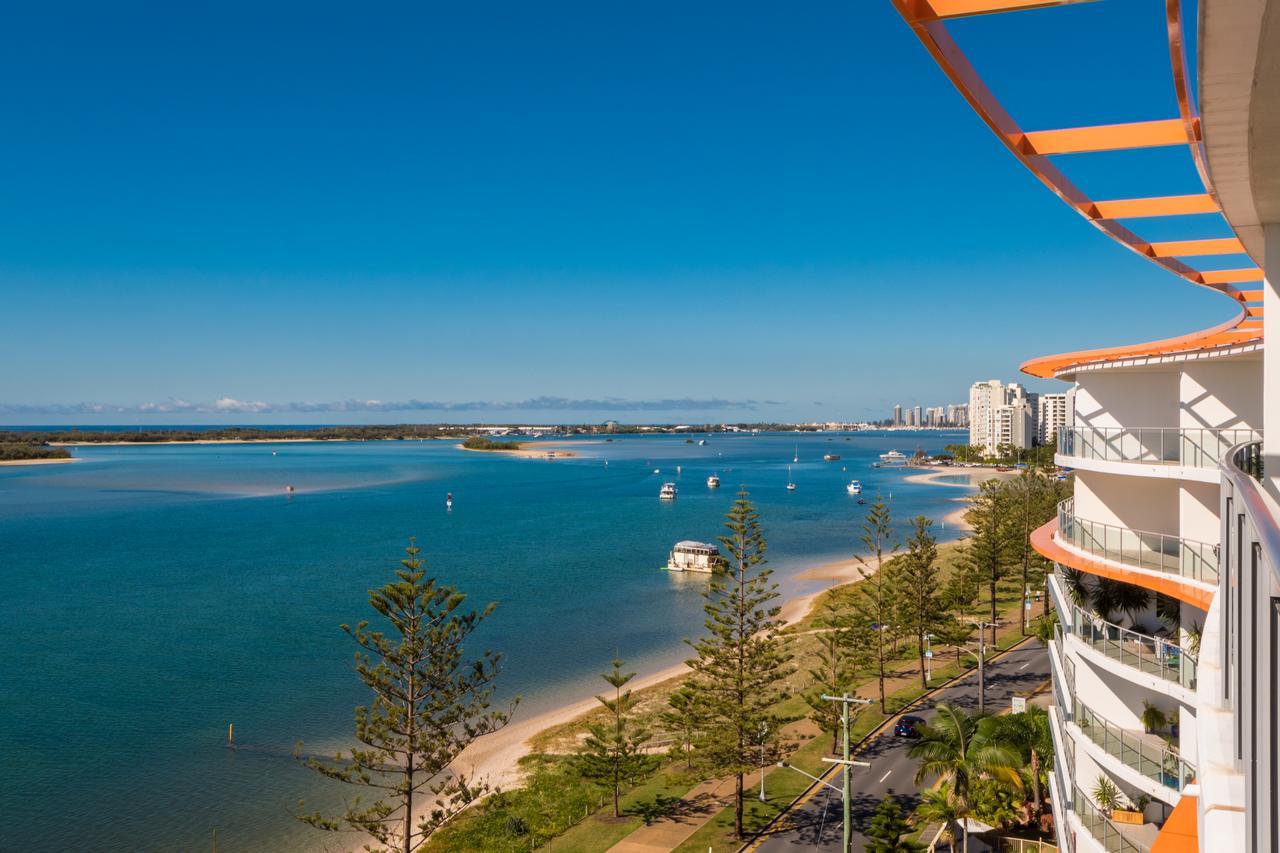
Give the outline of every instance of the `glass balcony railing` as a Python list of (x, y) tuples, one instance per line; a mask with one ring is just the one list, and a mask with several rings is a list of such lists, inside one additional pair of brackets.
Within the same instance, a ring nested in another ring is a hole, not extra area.
[(1216, 468), (1230, 447), (1243, 442), (1259, 440), (1261, 433), (1251, 429), (1161, 428), (1086, 428), (1063, 429), (1058, 431), (1058, 454), (1076, 458), (1106, 461), (1177, 465), (1200, 468)]
[(1077, 698), (1074, 705), (1074, 722), (1088, 738), (1110, 755), (1118, 759), (1126, 766), (1137, 771), (1147, 778), (1175, 791), (1180, 791), (1195, 779), (1195, 768), (1176, 751), (1164, 745), (1151, 742), (1152, 736), (1142, 736), (1122, 728), (1096, 714)]
[(1077, 786), (1074, 791), (1073, 808), (1086, 830), (1110, 853), (1148, 853), (1150, 848), (1134, 839), (1127, 836), (1125, 832), (1088, 799)]
[(1190, 651), (1164, 638), (1143, 634), (1107, 621), (1077, 605), (1072, 605), (1073, 619), (1067, 631), (1107, 657), (1145, 673), (1151, 674), (1194, 691), (1197, 684), (1197, 661)]
[(1128, 566), (1153, 570), (1213, 584), (1218, 583), (1218, 549), (1214, 545), (1164, 534), (1146, 532), (1082, 519), (1074, 515), (1074, 499), (1067, 499), (1058, 506), (1058, 537), (1061, 541), (1087, 553)]

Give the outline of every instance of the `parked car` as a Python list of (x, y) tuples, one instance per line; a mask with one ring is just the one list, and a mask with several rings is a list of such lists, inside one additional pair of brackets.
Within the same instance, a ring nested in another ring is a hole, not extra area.
[(922, 717), (906, 715), (899, 718), (894, 728), (894, 733), (896, 737), (916, 738), (920, 737), (920, 728), (924, 726), (926, 722)]

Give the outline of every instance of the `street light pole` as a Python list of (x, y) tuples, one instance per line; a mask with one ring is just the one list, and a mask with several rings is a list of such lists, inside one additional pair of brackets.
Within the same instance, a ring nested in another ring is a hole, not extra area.
[(843, 784), (842, 788), (843, 804), (843, 845), (842, 850), (848, 853), (851, 843), (851, 767), (855, 765), (862, 766), (870, 766), (868, 762), (851, 761), (850, 756), (849, 710), (851, 704), (869, 705), (871, 700), (850, 696), (846, 694), (838, 697), (823, 695), (824, 700), (842, 703), (841, 721), (843, 734), (842, 760), (822, 758), (823, 762), (843, 764)]

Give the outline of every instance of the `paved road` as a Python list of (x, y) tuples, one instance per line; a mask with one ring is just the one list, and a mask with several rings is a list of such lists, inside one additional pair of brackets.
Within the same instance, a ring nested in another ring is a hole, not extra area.
[[(872, 763), (870, 768), (853, 768), (851, 782), (853, 794), (852, 809), (854, 829), (853, 850), (864, 850), (865, 838), (859, 831), (868, 825), (874, 809), (886, 795), (893, 794), (903, 805), (904, 811), (914, 808), (919, 798), (914, 779), (916, 762), (907, 757), (910, 741), (894, 737), (891, 728), (871, 742), (855, 757)], [(756, 849), (764, 853), (792, 853), (840, 850), (842, 831), (842, 804), (839, 792), (824, 788), (785, 819), (784, 829), (770, 836)], [(1007, 709), (1012, 695), (1029, 693), (1050, 677), (1048, 651), (1034, 640), (987, 666), (987, 711)], [(943, 701), (973, 711), (977, 711), (977, 678), (974, 674), (933, 696), (925, 706), (931, 710), (907, 712), (928, 718), (932, 716), (932, 705)], [(840, 779), (838, 774), (829, 781), (839, 787)]]

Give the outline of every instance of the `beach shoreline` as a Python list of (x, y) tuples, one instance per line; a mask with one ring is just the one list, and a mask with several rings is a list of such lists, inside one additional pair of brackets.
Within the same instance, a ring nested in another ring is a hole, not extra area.
[[(465, 749), (455, 762), (455, 766), (470, 777), (504, 789), (520, 784), (524, 777), (517, 763), (533, 751), (531, 741), (551, 730), (570, 723), (600, 706), (594, 696), (586, 695), (526, 719), (511, 723), (502, 729), (479, 739)], [(810, 566), (790, 576), (797, 581), (832, 581), (828, 586), (812, 592), (793, 596), (782, 603), (778, 619), (788, 626), (798, 623), (809, 615), (817, 599), (831, 589), (861, 579), (877, 569), (874, 558), (863, 561), (856, 558), (848, 558)], [(653, 672), (639, 674), (628, 686), (634, 691), (640, 691), (686, 675), (691, 671), (685, 663), (678, 663)]]
[(552, 459), (572, 458), (578, 456), (574, 452), (562, 449), (566, 443), (546, 442), (518, 442), (518, 449), (482, 449), (465, 447), (463, 443), (456, 443), (455, 448), (468, 452), (502, 455), (518, 458), (547, 460)]
[[(976, 488), (980, 483), (990, 479), (1005, 479), (1019, 475), (1017, 471), (998, 471), (993, 468), (946, 467), (918, 474), (913, 474), (904, 479), (908, 482), (925, 483), (936, 486), (956, 488)], [(972, 529), (964, 519), (968, 508), (968, 497), (956, 497), (949, 499), (962, 505), (945, 515), (942, 519), (943, 525), (950, 525), (967, 532)], [(968, 476), (969, 483), (946, 482), (939, 478), (953, 476)]]
[(76, 457), (60, 457), (56, 458), (44, 458), (9, 460), (0, 460), (0, 466), (18, 466), (33, 465), (60, 464), (81, 461)]

